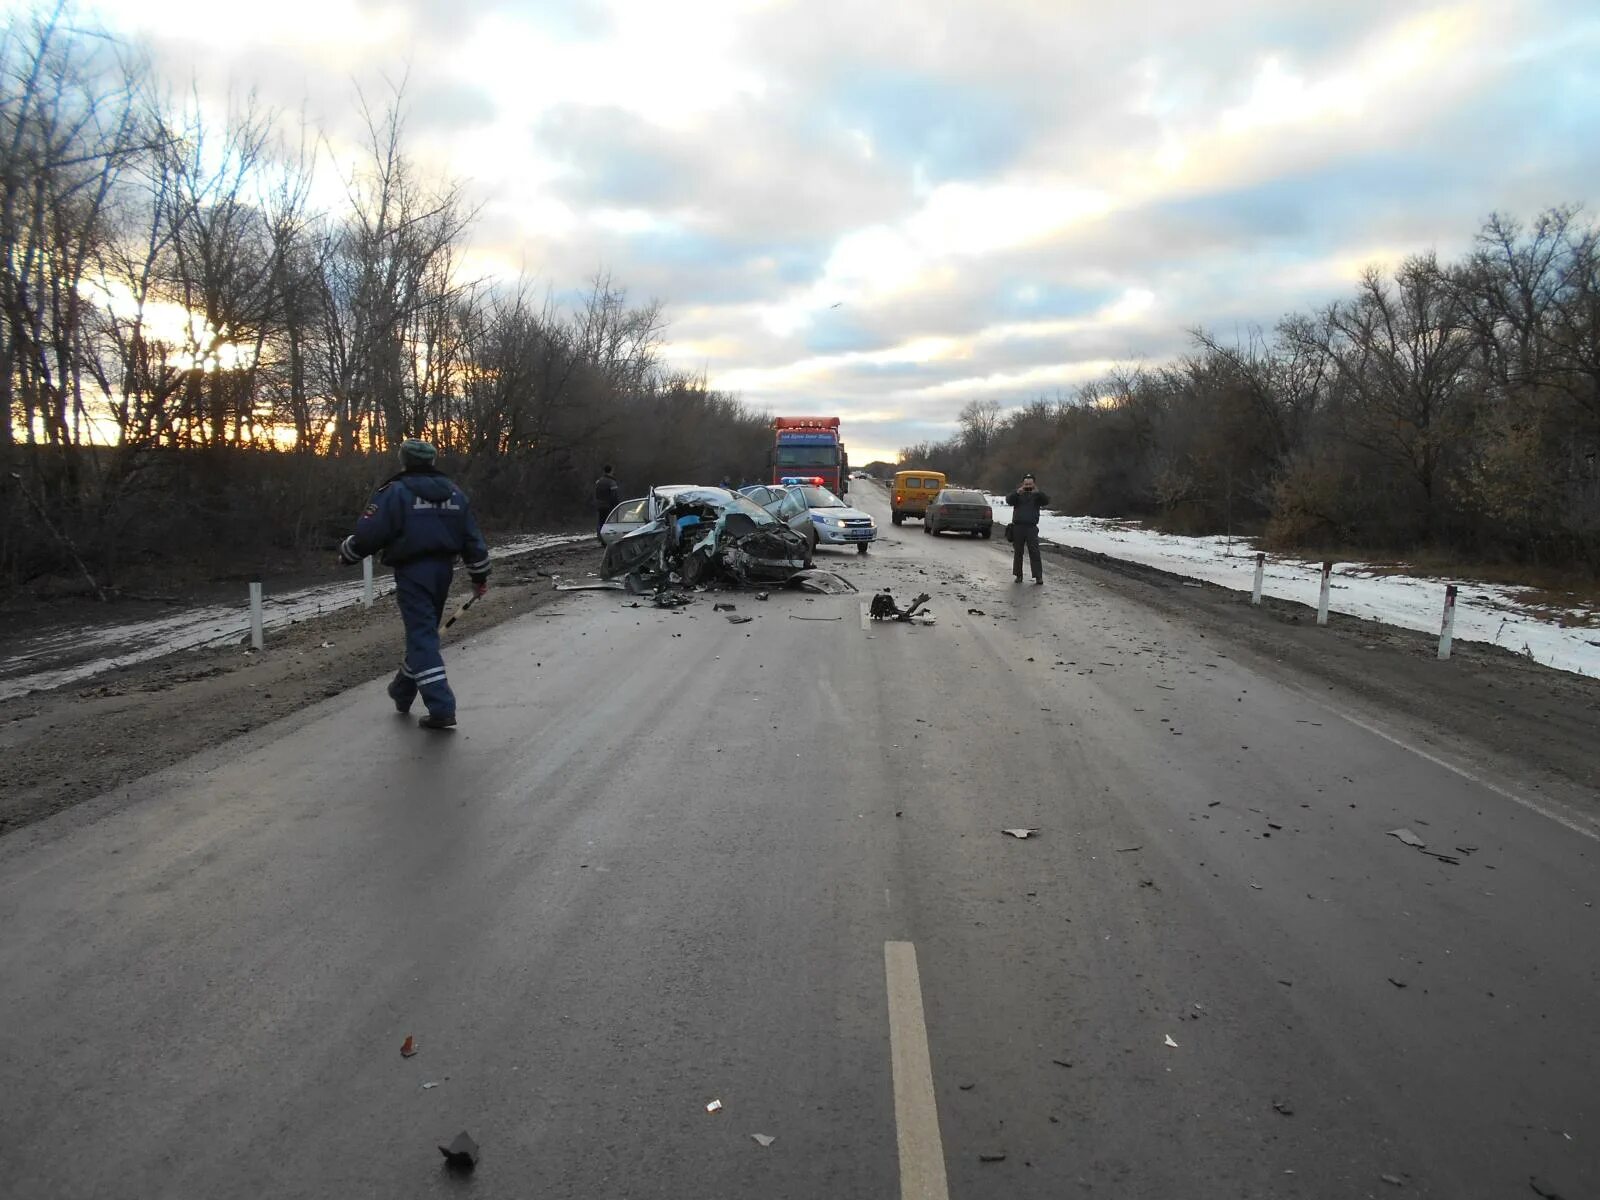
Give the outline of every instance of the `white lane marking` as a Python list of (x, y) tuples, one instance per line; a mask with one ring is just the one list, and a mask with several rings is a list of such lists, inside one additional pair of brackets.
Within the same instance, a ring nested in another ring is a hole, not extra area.
[(1319, 698), (1300, 691), (1302, 696), (1321, 708), (1339, 718), (1460, 777), (1546, 818), (1568, 830), (1595, 841), (1600, 841), (1600, 832), (1593, 826), (1582, 824), (1547, 806), (1504, 788), (1468, 769), (1444, 759), (1381, 728), (1354, 716)]
[(913, 942), (886, 942), (884, 948), (893, 1079), (902, 1200), (948, 1200), (945, 1160), (940, 1137), (919, 976)]

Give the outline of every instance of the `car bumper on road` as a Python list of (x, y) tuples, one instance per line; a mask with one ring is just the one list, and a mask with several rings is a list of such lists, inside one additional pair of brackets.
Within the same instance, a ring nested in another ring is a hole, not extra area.
[(968, 518), (934, 518), (933, 524), (939, 531), (962, 532), (986, 532), (992, 530), (993, 522), (988, 520)]

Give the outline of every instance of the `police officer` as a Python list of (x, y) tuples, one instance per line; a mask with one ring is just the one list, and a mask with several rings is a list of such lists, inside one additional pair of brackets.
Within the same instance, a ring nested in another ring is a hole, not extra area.
[(1043, 584), (1039, 531), (1040, 511), (1050, 503), (1049, 497), (1037, 489), (1035, 477), (1030, 473), (1024, 476), (1018, 489), (1006, 498), (1012, 509), (1012, 522), (1010, 531), (1013, 544), (1013, 573), (1017, 583), (1022, 580), (1024, 552), (1026, 548), (1035, 584)]
[(456, 700), (448, 684), (440, 650), (439, 629), (457, 554), (463, 559), (477, 597), (485, 595), (490, 565), (487, 545), (472, 514), (468, 497), (435, 467), (436, 449), (427, 442), (408, 438), (399, 449), (403, 469), (380, 487), (357, 522), (356, 529), (340, 546), (340, 559), (350, 565), (381, 551), (382, 562), (394, 570), (397, 598), (406, 630), (406, 649), (402, 664), (387, 690), (399, 713), (406, 714), (419, 693), (428, 711), (418, 724), (433, 730), (456, 726)]
[(603, 466), (603, 473), (594, 486), (594, 494), (597, 513), (597, 539), (603, 548), (605, 543), (601, 533), (606, 519), (620, 502), (620, 486), (613, 474), (613, 467), (609, 464)]

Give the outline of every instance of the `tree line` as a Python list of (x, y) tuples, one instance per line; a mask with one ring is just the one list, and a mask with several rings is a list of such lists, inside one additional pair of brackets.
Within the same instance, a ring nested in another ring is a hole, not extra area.
[[(9, 419), (0, 422), (0, 591), (66, 572), (103, 598), (134, 568), (202, 562), (248, 566), (328, 544), (390, 466), (389, 450), (408, 435), (433, 440), (492, 525), (524, 526), (585, 509), (603, 458), (633, 484), (748, 472), (763, 460), (769, 420), (660, 360), (664, 315), (658, 302), (636, 303), (610, 275), (598, 272), (579, 302), (560, 307), (532, 287), (471, 279), (461, 267), (477, 211), (461, 182), (427, 176), (407, 150), (403, 83), (374, 105), (358, 92), (353, 98), (365, 134), (357, 162), (339, 164), (324, 137), (244, 98), (220, 125), (206, 121), (196, 100), (176, 103), (136, 48), (82, 26), (64, 4), (43, 13), (11, 15), (0, 28), (0, 387)], [(330, 208), (311, 201), (334, 174), (343, 200)]]
[(1484, 562), (1528, 563), (1597, 575), (1600, 566), (1600, 230), (1571, 207), (1552, 209), (1527, 222), (1491, 215), (1460, 261), (1417, 254), (1389, 272), (1368, 269), (1351, 295), (1231, 343), (1195, 330), (1192, 351), (1171, 364), (1119, 370), (1068, 395), (1042, 399), (1008, 412), (991, 399), (969, 402), (952, 439), (903, 448), (901, 461), (994, 489), (1008, 489), (1025, 469), (1034, 471), (1063, 512), (1097, 516), (1146, 518), (1178, 533), (1251, 532), (1282, 548), (1404, 553), (1427, 549)]

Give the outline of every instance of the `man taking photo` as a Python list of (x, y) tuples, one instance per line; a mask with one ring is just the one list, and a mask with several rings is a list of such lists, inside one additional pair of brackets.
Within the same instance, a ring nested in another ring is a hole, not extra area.
[(1041, 510), (1049, 504), (1049, 497), (1037, 489), (1034, 476), (1030, 473), (1023, 476), (1020, 487), (1006, 498), (1013, 512), (1010, 532), (1013, 545), (1013, 570), (1015, 581), (1020, 582), (1022, 577), (1024, 546), (1027, 548), (1035, 584), (1043, 584), (1041, 555), (1039, 541), (1039, 523)]

